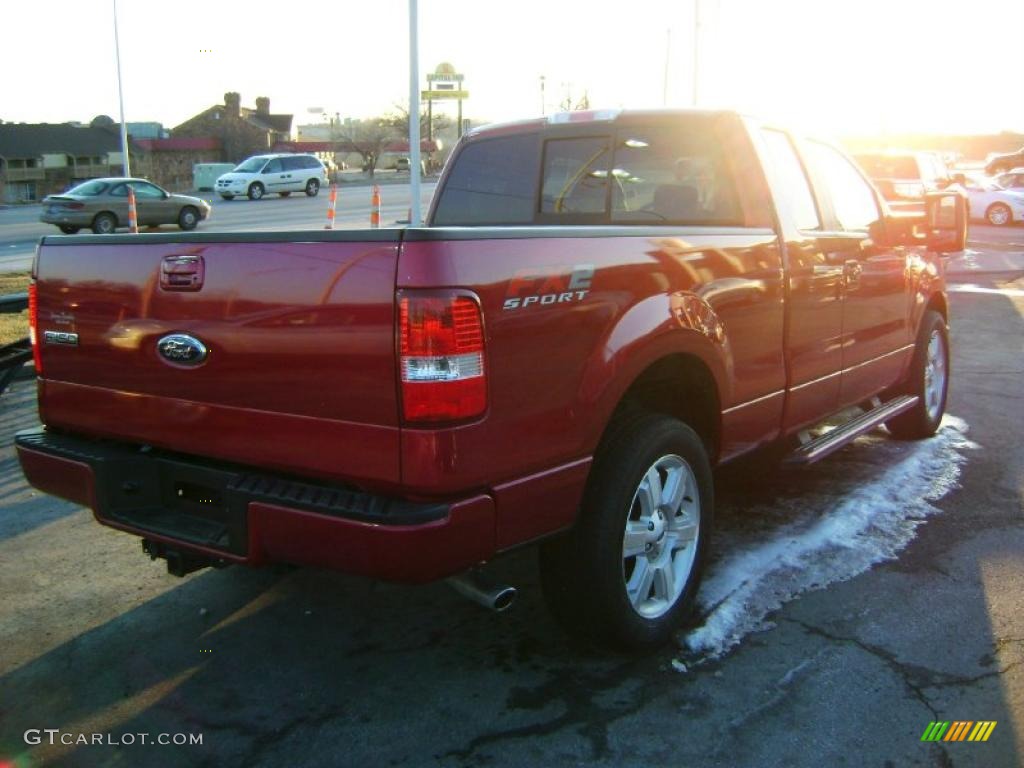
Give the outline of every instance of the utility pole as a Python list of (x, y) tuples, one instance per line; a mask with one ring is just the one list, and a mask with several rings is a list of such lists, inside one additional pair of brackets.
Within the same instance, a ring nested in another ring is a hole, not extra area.
[(666, 42), (665, 57), (663, 79), (663, 107), (667, 107), (668, 91), (668, 86), (670, 62), (671, 40), (671, 30), (670, 28), (666, 30)]
[(421, 160), (420, 145), (420, 109), (418, 43), (418, 0), (409, 0), (409, 67), (410, 73), (409, 88), (409, 136), (410, 158), (410, 227), (420, 226), (421, 220), (420, 179)]
[(117, 72), (120, 110), (120, 132), (122, 155), (123, 175), (130, 178), (130, 163), (128, 149), (127, 131), (125, 121), (121, 66), (118, 29), (117, 12), (117, 0), (113, 0), (113, 8), (115, 43), (115, 48)]
[(693, 107), (697, 107), (698, 103), (699, 71), (699, 47), (700, 25), (700, 0), (694, 0), (693, 62), (693, 84), (692, 89)]

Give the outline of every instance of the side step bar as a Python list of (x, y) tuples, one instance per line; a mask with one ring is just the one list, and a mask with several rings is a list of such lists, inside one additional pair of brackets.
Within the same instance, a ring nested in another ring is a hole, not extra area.
[(823, 458), (886, 421), (914, 407), (920, 399), (916, 396), (904, 395), (877, 406), (857, 417), (812, 440), (805, 442), (785, 459), (784, 464), (801, 465), (813, 463)]

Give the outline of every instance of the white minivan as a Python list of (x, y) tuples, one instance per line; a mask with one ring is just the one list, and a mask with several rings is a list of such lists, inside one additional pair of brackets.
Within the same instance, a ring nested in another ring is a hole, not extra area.
[(286, 198), (291, 192), (304, 191), (306, 195), (312, 197), (317, 195), (321, 186), (327, 182), (327, 173), (319, 159), (309, 154), (269, 154), (250, 157), (231, 171), (222, 175), (217, 179), (215, 191), (228, 201), (238, 195), (246, 195), (253, 200), (258, 200), (266, 194), (275, 193)]

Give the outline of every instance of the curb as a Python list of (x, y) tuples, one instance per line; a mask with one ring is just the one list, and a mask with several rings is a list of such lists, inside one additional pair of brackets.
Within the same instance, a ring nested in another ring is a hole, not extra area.
[(993, 242), (975, 241), (967, 241), (967, 247), (972, 248), (1001, 251), (1016, 252), (1024, 252), (1024, 243)]

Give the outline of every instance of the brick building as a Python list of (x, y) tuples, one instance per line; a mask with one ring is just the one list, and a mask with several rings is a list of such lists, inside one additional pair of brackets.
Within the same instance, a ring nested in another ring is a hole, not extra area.
[(218, 140), (222, 154), (218, 159), (227, 162), (239, 162), (251, 155), (269, 151), (276, 143), (290, 140), (293, 116), (289, 114), (272, 114), (268, 97), (257, 97), (255, 109), (241, 107), (240, 95), (236, 92), (227, 92), (224, 97), (224, 105), (214, 105), (171, 130), (172, 138), (213, 138)]
[(133, 175), (144, 177), (172, 191), (180, 192), (192, 190), (193, 186), (193, 165), (203, 163), (215, 163), (221, 160), (222, 152), (220, 141), (212, 137), (172, 137), (170, 138), (136, 139), (132, 141), (131, 155)]

